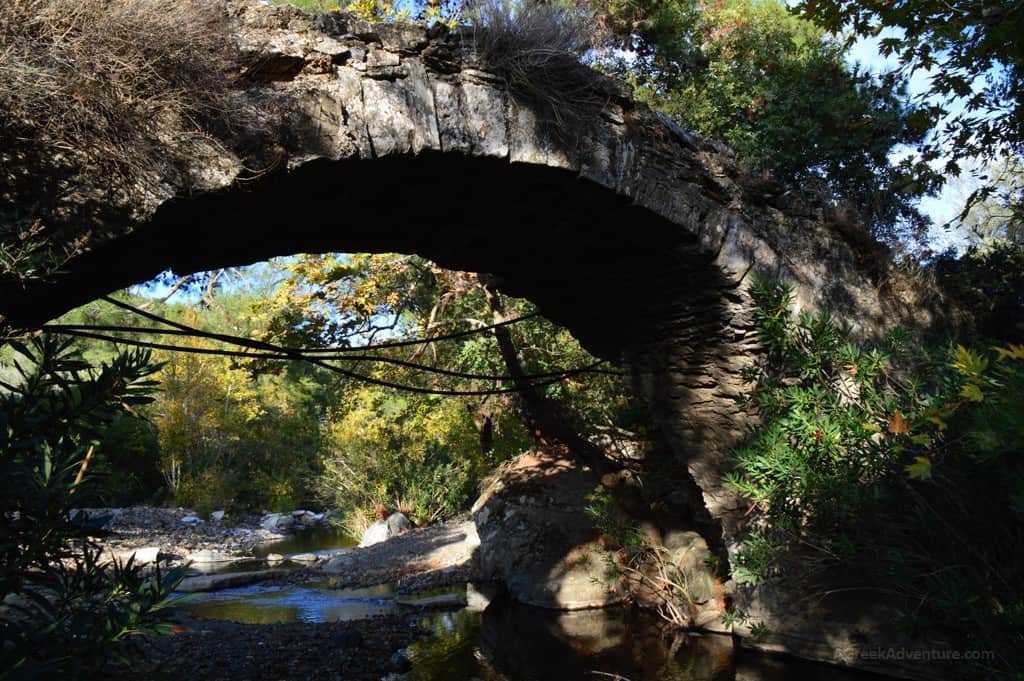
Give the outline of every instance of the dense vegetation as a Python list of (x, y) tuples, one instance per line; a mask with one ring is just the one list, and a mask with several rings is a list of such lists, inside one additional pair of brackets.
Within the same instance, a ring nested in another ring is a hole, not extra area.
[[(737, 557), (731, 573), (740, 583), (779, 579), (802, 581), (804, 590), (848, 588), (884, 594), (902, 610), (899, 625), (911, 636), (926, 631), (980, 650), (995, 650), (998, 658), (963, 673), (985, 679), (996, 673), (1021, 673), (1024, 624), (1024, 565), (1019, 549), (1024, 530), (1024, 344), (978, 342), (971, 348), (949, 342), (930, 346), (895, 329), (877, 342), (859, 342), (824, 311), (792, 318), (790, 290), (783, 284), (759, 277), (752, 291), (759, 304), (761, 336), (768, 353), (749, 372), (754, 386), (749, 398), (764, 418), (764, 425), (735, 457), (736, 469), (730, 481), (735, 490), (752, 503), (748, 538)], [(850, 583), (836, 584), (837, 569)]]
[(103, 558), (90, 533), (90, 519), (82, 514), (73, 517), (69, 508), (97, 502), (96, 478), (84, 474), (105, 430), (150, 400), (155, 384), (151, 378), (158, 369), (148, 352), (117, 353), (110, 361), (90, 369), (68, 341), (46, 336), (28, 344), (12, 343), (14, 381), (3, 383), (0, 393), (0, 518), (4, 519), (0, 542), (0, 590), (5, 595), (0, 623), (0, 678), (94, 678), (122, 658), (136, 634), (168, 632), (161, 613), (183, 573), (179, 570), (147, 577), (131, 560), (124, 563)]
[[(112, 476), (110, 504), (166, 499), (201, 511), (257, 509), (288, 510), (305, 505), (331, 505), (344, 513), (357, 531), (373, 518), (374, 507), (400, 508), (420, 523), (450, 516), (468, 506), (479, 480), (499, 462), (533, 444), (520, 419), (506, 381), (466, 378), (509, 373), (489, 332), (400, 346), (410, 339), (428, 339), (490, 326), (493, 316), (476, 275), (445, 271), (417, 258), (398, 256), (301, 256), (263, 265), (221, 280), (207, 305), (196, 302), (171, 304), (128, 295), (147, 312), (202, 331), (298, 347), (342, 348), (335, 361), (284, 362), (255, 355), (193, 354), (225, 347), (209, 338), (176, 335), (161, 339), (153, 357), (162, 364), (160, 392), (141, 412), (149, 421), (113, 422), (98, 452), (98, 469)], [(585, 432), (610, 432), (634, 412), (617, 376), (584, 372), (561, 381), (546, 380), (545, 394), (567, 406)], [(595, 362), (566, 332), (532, 315), (510, 327), (527, 374), (548, 376)], [(150, 335), (129, 331), (152, 322), (99, 300), (58, 320), (58, 324), (121, 327), (127, 332), (112, 335), (134, 343), (156, 340)], [(88, 339), (85, 356), (95, 361), (114, 352), (113, 344)], [(525, 301), (505, 300), (505, 314), (515, 317), (534, 313)], [(363, 345), (380, 345), (382, 338), (389, 347), (361, 351)]]

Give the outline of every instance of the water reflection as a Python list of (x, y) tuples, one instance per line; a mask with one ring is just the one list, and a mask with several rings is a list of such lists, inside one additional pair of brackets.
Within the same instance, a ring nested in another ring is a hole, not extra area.
[[(467, 609), (424, 615), (420, 624), (431, 633), (408, 648), (414, 665), (407, 678), (411, 681), (871, 681), (884, 677), (827, 666), (734, 650), (731, 637), (689, 635), (675, 631), (653, 616), (631, 609), (556, 612), (518, 604), (502, 594), (489, 602), (489, 593), (470, 587)], [(344, 621), (401, 611), (390, 584), (362, 589), (334, 589), (332, 579), (286, 586), (255, 585), (205, 594), (181, 606), (195, 616), (249, 623)], [(449, 587), (431, 593), (452, 592)]]
[(277, 586), (255, 585), (202, 594), (181, 606), (192, 616), (254, 624), (285, 622), (321, 622), (354, 620), (392, 612), (399, 608), (392, 599), (393, 589), (391, 585), (380, 585), (368, 588), (339, 590), (331, 588), (333, 582), (327, 580), (296, 585)]
[(330, 525), (318, 525), (296, 530), (294, 534), (280, 541), (260, 545), (253, 550), (253, 554), (259, 558), (274, 553), (286, 556), (305, 553), (313, 553), (319, 555), (337, 553), (341, 549), (348, 549), (356, 546), (358, 541), (345, 532), (342, 528)]
[(630, 609), (560, 613), (524, 606), (505, 599), (498, 599), (481, 614), (464, 611), (435, 615), (424, 619), (424, 625), (436, 634), (413, 645), (410, 651), (415, 663), (410, 677), (419, 681), (464, 681), (474, 678), (502, 681), (565, 681), (571, 679), (608, 679), (625, 678), (631, 681), (722, 681), (734, 679), (731, 638), (718, 636), (701, 637), (670, 633), (651, 618)]

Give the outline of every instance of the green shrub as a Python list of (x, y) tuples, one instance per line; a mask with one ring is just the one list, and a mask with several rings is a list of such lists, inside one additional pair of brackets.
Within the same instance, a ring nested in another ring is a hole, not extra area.
[(211, 468), (200, 471), (193, 476), (188, 476), (183, 479), (175, 496), (175, 503), (194, 510), (202, 517), (208, 517), (211, 511), (233, 507), (239, 491), (239, 483), (236, 475), (232, 471), (220, 470)]
[(71, 520), (70, 504), (87, 505), (95, 498), (91, 477), (82, 475), (87, 453), (98, 445), (97, 436), (124, 410), (148, 401), (155, 383), (147, 379), (157, 370), (146, 352), (121, 354), (95, 370), (82, 362), (69, 342), (45, 335), (26, 344), (10, 342), (18, 356), (14, 365), (18, 378), (0, 385), (0, 520), (0, 593), (5, 594), (5, 607), (0, 613), (0, 678), (94, 678), (106, 665), (130, 652), (128, 645), (138, 634), (167, 632), (161, 613), (183, 572), (176, 571), (148, 578), (134, 563), (103, 563), (89, 533), (91, 523), (82, 514)]
[(826, 314), (791, 316), (789, 289), (762, 277), (752, 283), (766, 356), (747, 373), (754, 386), (749, 396), (765, 423), (735, 455), (736, 468), (728, 484), (753, 503), (749, 536), (733, 560), (732, 573), (739, 582), (754, 582), (779, 576), (856, 574), (857, 588), (887, 593), (905, 608), (902, 623), (909, 632), (940, 632), (955, 641), (968, 641), (999, 653), (994, 667), (963, 668), (982, 678), (994, 670), (1024, 672), (1021, 614), (1024, 609), (1024, 558), (1017, 549), (1024, 533), (1024, 344), (971, 349), (952, 345), (929, 347), (897, 330), (876, 343), (859, 342)]
[(332, 424), (330, 440), (331, 453), (324, 462), (324, 471), (318, 482), (322, 498), (352, 518), (366, 518), (375, 505), (406, 511), (414, 521), (420, 524), (451, 516), (467, 507), (479, 481), (491, 462), (479, 449), (479, 438), (469, 413), (459, 401), (432, 396), (396, 395), (390, 391), (372, 386), (363, 386), (353, 390), (347, 398), (346, 405)]

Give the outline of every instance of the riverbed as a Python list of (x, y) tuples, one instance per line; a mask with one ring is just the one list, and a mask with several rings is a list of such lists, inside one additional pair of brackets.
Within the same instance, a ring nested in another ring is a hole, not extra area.
[[(195, 635), (206, 645), (211, 635), (220, 638), (223, 644), (211, 646), (209, 654), (226, 656), (219, 668), (227, 679), (292, 678), (317, 678), (326, 668), (310, 669), (311, 660), (323, 661), (328, 646), (331, 655), (349, 655), (337, 661), (335, 678), (383, 678), (416, 681), (565, 681), (576, 679), (627, 681), (755, 681), (808, 680), (865, 681), (879, 677), (798, 661), (738, 651), (731, 636), (683, 634), (650, 615), (630, 608), (561, 612), (533, 608), (510, 600), (497, 585), (459, 583), (411, 595), (393, 583), (352, 587), (353, 575), (332, 577), (307, 572), (301, 580), (277, 580), (194, 596), (183, 607)], [(349, 550), (351, 541), (324, 531), (306, 532), (259, 551), (286, 555), (309, 553), (332, 555)], [(269, 670), (265, 676), (247, 661), (261, 659), (267, 646), (275, 647), (275, 655), (262, 666)], [(417, 606), (417, 598), (431, 607)], [(240, 668), (238, 656), (247, 658)]]

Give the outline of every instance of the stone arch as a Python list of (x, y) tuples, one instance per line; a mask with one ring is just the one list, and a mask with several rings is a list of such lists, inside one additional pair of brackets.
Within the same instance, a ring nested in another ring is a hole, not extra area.
[(50, 280), (28, 284), (0, 280), (0, 314), (7, 326), (33, 327), (97, 296), (149, 278), (169, 266), (182, 273), (245, 263), (298, 251), (416, 252), (447, 267), (495, 274), (507, 293), (532, 299), (546, 316), (570, 329), (593, 353), (626, 366), (634, 389), (652, 406), (654, 420), (703, 493), (704, 504), (730, 541), (743, 510), (722, 485), (731, 449), (744, 439), (753, 420), (736, 402), (744, 390), (741, 372), (759, 350), (746, 279), (758, 269), (791, 281), (800, 308), (830, 306), (867, 333), (924, 306), (883, 296), (855, 249), (828, 222), (828, 197), (789, 191), (743, 173), (726, 147), (682, 130), (640, 106), (610, 81), (593, 80), (609, 101), (600, 116), (569, 136), (556, 134), (538, 108), (509, 92), (500, 76), (481, 70), (462, 34), (401, 23), (374, 26), (342, 14), (318, 18), (253, 0), (227, 2), (234, 38), (255, 64), (248, 87), (256, 100), (270, 93), (287, 103), (286, 123), (262, 141), (262, 155), (276, 158), (276, 171), (246, 178), (242, 160), (215, 145), (196, 155), (190, 187), (170, 178), (156, 206), (70, 262)]
[(734, 403), (742, 390), (740, 371), (758, 347), (744, 281), (755, 268), (793, 281), (799, 307), (833, 306), (869, 331), (907, 309), (880, 295), (855, 251), (827, 222), (828, 197), (793, 193), (742, 173), (727, 147), (686, 131), (640, 106), (612, 80), (590, 78), (608, 102), (599, 116), (566, 136), (545, 121), (543, 109), (509, 92), (500, 76), (480, 70), (467, 35), (410, 23), (372, 25), (344, 14), (314, 16), (252, 0), (226, 2), (233, 38), (252, 66), (248, 88), (253, 99), (272, 97), (287, 104), (286, 123), (262, 140), (262, 157), (275, 157), (277, 171), (247, 178), (242, 160), (216, 145), (197, 152), (188, 184), (169, 178), (156, 207), (118, 227), (46, 282), (0, 281), (0, 313), (9, 326), (33, 326), (107, 292), (151, 277), (164, 268), (190, 272), (302, 251), (415, 252), (448, 267), (497, 274), (507, 292), (534, 300), (548, 317), (572, 330), (594, 353), (627, 366), (635, 389), (653, 405), (656, 419), (702, 489), (709, 512), (729, 524), (733, 503), (720, 484), (729, 449), (743, 439), (749, 419)]

